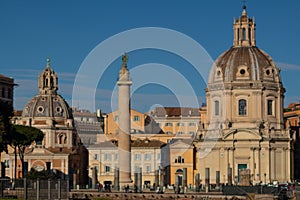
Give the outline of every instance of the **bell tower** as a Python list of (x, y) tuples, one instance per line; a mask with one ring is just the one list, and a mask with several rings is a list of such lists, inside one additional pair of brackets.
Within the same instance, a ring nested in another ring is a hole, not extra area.
[(255, 35), (255, 29), (256, 25), (254, 21), (254, 16), (253, 18), (249, 18), (247, 15), (246, 9), (246, 5), (243, 6), (242, 16), (237, 19), (234, 19), (233, 30), (234, 28), (234, 38), (233, 45), (234, 47), (247, 46), (256, 46)]
[(50, 60), (48, 57), (47, 62), (47, 64), (45, 69), (43, 70), (42, 74), (39, 75), (39, 83), (38, 81), (39, 87), (39, 93), (42, 94), (57, 94), (58, 86), (58, 80), (57, 76), (53, 70), (53, 69), (50, 68)]

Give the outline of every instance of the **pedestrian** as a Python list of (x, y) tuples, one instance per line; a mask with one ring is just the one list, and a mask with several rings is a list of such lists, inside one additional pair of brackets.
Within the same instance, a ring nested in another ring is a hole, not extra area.
[(137, 193), (138, 191), (137, 192), (138, 188), (137, 190), (137, 186), (138, 185), (134, 184), (134, 192)]
[(176, 194), (176, 187), (173, 183), (174, 194)]
[(128, 193), (129, 191), (129, 186), (128, 183), (126, 187), (125, 185), (125, 192)]
[(103, 185), (100, 183), (99, 182), (99, 187), (98, 191), (101, 192), (103, 191)]

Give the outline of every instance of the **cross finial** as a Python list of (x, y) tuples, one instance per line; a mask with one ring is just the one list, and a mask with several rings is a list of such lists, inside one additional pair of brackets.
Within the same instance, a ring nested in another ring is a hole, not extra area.
[(243, 4), (243, 10), (247, 9), (246, 8), (246, 0), (242, 0)]
[(47, 68), (50, 68), (50, 58), (48, 56), (47, 61)]

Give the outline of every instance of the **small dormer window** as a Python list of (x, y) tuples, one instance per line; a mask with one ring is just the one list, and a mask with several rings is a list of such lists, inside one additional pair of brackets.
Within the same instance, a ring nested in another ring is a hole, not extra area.
[(270, 67), (268, 67), (265, 71), (265, 76), (269, 78), (272, 78), (273, 77), (274, 69), (273, 69)]
[(237, 68), (236, 77), (239, 79), (249, 79), (249, 74), (248, 67), (246, 65), (242, 65)]
[(244, 75), (246, 71), (244, 70), (246, 69), (241, 69), (240, 72), (241, 75)]
[(43, 113), (44, 111), (44, 110), (43, 106), (39, 106), (37, 109), (37, 110), (39, 113)]

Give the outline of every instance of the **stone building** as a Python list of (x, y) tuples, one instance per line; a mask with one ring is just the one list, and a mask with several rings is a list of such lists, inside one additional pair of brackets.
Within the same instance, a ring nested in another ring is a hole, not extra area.
[[(146, 114), (140, 112), (133, 109), (130, 109), (130, 115), (131, 131), (130, 129), (131, 134), (149, 134), (153, 133), (153, 130), (155, 130), (153, 122), (150, 117)], [(104, 127), (104, 132), (105, 134), (114, 135), (118, 133), (119, 129), (119, 122), (119, 112), (118, 110), (113, 112), (103, 115)]]
[(196, 166), (196, 157), (195, 148), (193, 144), (193, 138), (173, 138), (167, 145), (163, 147), (162, 152), (162, 167), (165, 177), (164, 185), (171, 185), (192, 187), (192, 186), (196, 185), (195, 177), (197, 173)]
[[(131, 141), (131, 179), (135, 180), (134, 174), (142, 168), (142, 185), (145, 187), (152, 187), (154, 183), (158, 185), (162, 183), (164, 178), (160, 176), (161, 172), (161, 167), (162, 149), (166, 144), (160, 141), (156, 140), (152, 140), (146, 139), (142, 140), (136, 139), (138, 140)], [(92, 145), (88, 147), (89, 153), (89, 169), (90, 185), (95, 186), (95, 183), (99, 181), (100, 183), (105, 184), (109, 184), (112, 186), (118, 185), (116, 171), (119, 167), (118, 141), (114, 140), (110, 141), (107, 141)]]
[[(14, 96), (13, 98), (14, 90), (14, 86), (16, 86), (16, 85), (13, 78), (10, 78), (0, 74), (0, 103), (7, 102), (3, 104), (4, 108), (12, 111), (13, 109), (13, 102)], [(9, 165), (9, 160), (2, 160), (2, 155), (3, 153), (1, 151), (0, 160), (0, 177), (2, 177), (6, 176), (6, 172)], [(9, 107), (7, 108), (7, 104)], [(0, 115), (2, 114), (0, 111)], [(2, 117), (1, 115), (0, 117)]]
[(93, 144), (97, 142), (97, 136), (101, 134), (103, 134), (103, 121), (101, 115), (102, 117), (100, 110), (96, 111), (99, 112), (99, 117), (97, 113), (91, 112), (87, 110), (78, 109), (76, 108), (72, 108), (73, 117), (74, 117), (75, 126), (81, 140), (81, 141), (86, 147)]
[(8, 102), (12, 105), (13, 105), (13, 101), (14, 87), (16, 84), (14, 83), (14, 79), (0, 74), (0, 100), (3, 101)]
[(163, 133), (171, 135), (186, 135), (195, 136), (195, 135), (198, 130), (200, 122), (200, 109), (196, 108), (180, 107), (158, 107), (148, 113), (159, 126)]
[[(24, 159), (26, 168), (25, 173), (33, 168), (38, 171), (49, 170), (56, 174), (63, 179), (69, 177), (71, 187), (84, 187), (87, 183), (87, 179), (88, 153), (86, 149), (82, 144), (74, 125), (74, 121), (71, 109), (63, 97), (57, 93), (58, 87), (58, 78), (54, 71), (50, 67), (50, 61), (48, 58), (46, 67), (39, 76), (38, 81), (39, 94), (33, 97), (25, 106), (20, 117), (16, 118), (15, 123), (21, 125), (32, 126), (42, 130), (44, 134), (44, 138), (41, 144), (34, 144), (30, 146), (25, 153)], [(20, 160), (19, 159), (15, 167), (14, 160), (14, 154), (11, 150), (8, 155), (5, 155), (5, 159), (9, 160), (10, 164), (9, 171), (7, 175), (12, 178), (14, 178), (13, 169), (17, 167), (17, 173), (16, 178), (21, 178)]]
[(295, 140), (294, 151), (294, 179), (298, 181), (300, 180), (300, 171), (298, 170), (296, 170), (300, 168), (300, 123), (300, 102), (295, 102), (297, 103), (290, 103), (287, 108), (284, 109), (284, 118), (286, 126), (287, 127), (291, 129), (294, 133)]
[(268, 54), (256, 46), (255, 31), (255, 23), (254, 19), (247, 16), (245, 5), (242, 14), (239, 18), (234, 20), (233, 29), (234, 33), (233, 46), (218, 57), (211, 70), (206, 91), (207, 107), (205, 127), (199, 131), (195, 144), (197, 148), (197, 168), (199, 172), (202, 183), (219, 183), (238, 184), (241, 182), (240, 171), (244, 169), (248, 169), (250, 180), (252, 184), (261, 183), (268, 183), (276, 180), (280, 182), (287, 182), (292, 180), (294, 175), (293, 162), (293, 139), (291, 130), (285, 127), (283, 116), (283, 103), (285, 90), (282, 84), (280, 76), (280, 71)]

